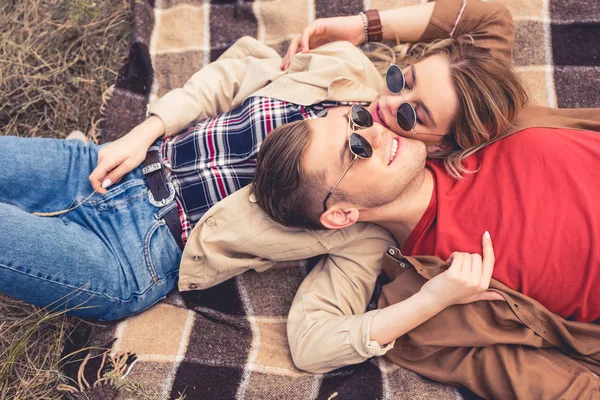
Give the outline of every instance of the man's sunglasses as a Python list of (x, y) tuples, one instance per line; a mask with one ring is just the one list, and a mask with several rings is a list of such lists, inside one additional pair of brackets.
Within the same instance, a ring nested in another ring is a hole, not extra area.
[(349, 113), (346, 117), (348, 121), (348, 145), (351, 152), (354, 156), (352, 161), (325, 198), (323, 202), (323, 213), (328, 209), (326, 203), (349, 170), (358, 158), (367, 159), (371, 157), (373, 152), (372, 146), (367, 139), (352, 130), (362, 129), (370, 127), (373, 125), (373, 118), (370, 112), (365, 108), (359, 105), (352, 105)]
[(403, 71), (396, 65), (393, 64), (387, 69), (385, 81), (388, 89), (391, 93), (396, 94), (400, 93), (402, 95), (404, 102), (399, 107), (396, 112), (396, 120), (401, 129), (405, 131), (412, 131), (413, 134), (416, 134), (414, 128), (416, 124), (416, 111), (414, 107), (404, 99), (404, 94), (402, 93), (405, 87), (405, 77)]

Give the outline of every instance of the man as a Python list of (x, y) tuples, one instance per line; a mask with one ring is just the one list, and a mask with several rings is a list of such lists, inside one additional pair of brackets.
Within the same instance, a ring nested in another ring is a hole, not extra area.
[[(600, 136), (592, 131), (538, 128), (524, 130), (492, 145), (464, 161), (470, 172), (460, 182), (447, 176), (442, 163), (427, 160), (423, 143), (397, 136), (377, 124), (357, 132), (369, 143), (355, 141), (351, 151), (348, 143), (354, 133), (345, 117), (297, 123), (273, 132), (260, 150), (254, 190), (259, 204), (277, 222), (311, 228), (319, 224), (328, 229), (343, 229), (360, 222), (375, 222), (390, 231), (406, 255), (430, 254), (446, 260), (457, 247), (470, 253), (480, 252), (479, 232), (490, 231), (497, 253), (492, 287), (502, 293), (507, 302), (477, 303), (462, 307), (477, 313), (452, 308), (431, 321), (436, 331), (417, 330), (403, 337), (390, 359), (439, 381), (464, 384), (479, 395), (494, 397), (522, 395), (533, 387), (543, 398), (561, 393), (598, 393), (597, 376), (600, 357), (599, 325), (580, 323), (600, 321), (600, 247), (596, 239), (600, 233), (600, 210), (595, 206), (600, 170), (589, 167), (600, 161)], [(344, 270), (318, 265), (301, 287), (290, 312), (288, 335), (298, 367), (320, 373), (355, 361), (348, 352), (356, 338), (341, 333), (354, 323), (371, 294), (363, 289), (376, 279), (378, 270)], [(418, 292), (425, 281), (406, 273), (384, 297), (379, 306), (398, 303), (370, 316), (369, 344), (389, 350), (389, 343), (407, 331), (396, 331), (399, 319), (411, 318), (398, 304), (412, 300), (412, 306), (427, 314), (428, 304), (414, 301), (410, 288)], [(529, 358), (537, 359), (541, 374), (526, 377), (518, 372)], [(433, 276), (432, 267), (408, 260), (396, 250), (397, 260), (413, 263), (425, 279)], [(278, 157), (282, 148), (292, 144), (298, 157)], [(520, 344), (544, 348), (530, 356)], [(507, 335), (507, 326), (530, 338)], [(373, 148), (370, 157), (361, 156), (361, 146)], [(445, 347), (444, 351), (423, 352), (423, 347)], [(573, 358), (557, 357), (556, 345)], [(560, 371), (550, 371), (557, 362), (566, 366)], [(473, 314), (487, 317), (473, 323)], [(449, 371), (447, 363), (455, 363), (455, 371)], [(293, 140), (308, 133), (306, 141)], [(296, 170), (297, 174), (279, 173)], [(544, 382), (544, 389), (534, 384)], [(421, 352), (415, 357), (415, 347)]]

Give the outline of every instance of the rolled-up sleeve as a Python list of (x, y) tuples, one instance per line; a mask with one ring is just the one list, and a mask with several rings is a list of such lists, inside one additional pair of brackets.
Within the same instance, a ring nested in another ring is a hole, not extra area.
[(196, 120), (213, 117), (240, 105), (248, 96), (265, 86), (273, 80), (284, 74), (279, 67), (282, 58), (272, 49), (250, 37), (244, 37), (239, 40), (218, 59), (193, 75), (182, 88), (175, 89), (169, 92), (156, 102), (148, 106), (148, 115), (156, 115), (162, 120), (166, 128), (166, 136), (172, 136)]
[(321, 260), (302, 283), (291, 307), (288, 319), (288, 338), (294, 363), (300, 369), (315, 373), (324, 373), (348, 365), (362, 362), (373, 356), (383, 355), (393, 347), (394, 342), (382, 345), (370, 339), (371, 322), (378, 310), (366, 312), (367, 305), (372, 295), (377, 278), (381, 271), (382, 258), (385, 250), (394, 242), (390, 238), (380, 234), (370, 237), (366, 231), (366, 236), (355, 242), (350, 242), (341, 249)]
[(502, 4), (493, 2), (483, 2), (479, 0), (436, 0), (434, 11), (426, 30), (419, 41), (426, 42), (453, 37), (468, 36), (473, 39), (475, 46), (489, 49), (493, 55), (506, 61), (511, 61), (512, 51), (514, 40), (514, 25), (512, 16), (509, 10)]

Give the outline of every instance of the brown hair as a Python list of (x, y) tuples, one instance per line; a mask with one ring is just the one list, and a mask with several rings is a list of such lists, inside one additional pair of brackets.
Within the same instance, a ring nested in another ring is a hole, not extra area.
[(320, 174), (309, 174), (303, 167), (302, 160), (306, 149), (312, 137), (312, 132), (307, 120), (301, 120), (278, 127), (271, 132), (262, 144), (257, 157), (257, 163), (253, 186), (253, 191), (261, 208), (274, 220), (286, 226), (313, 229), (324, 229), (319, 220), (322, 209), (322, 203), (329, 190), (326, 186), (324, 171)]
[(392, 49), (386, 46), (381, 46), (376, 50), (367, 54), (383, 75), (392, 61), (402, 67), (413, 64), (425, 58), (435, 55), (442, 55), (448, 58), (452, 82), (459, 101), (459, 109), (448, 134), (444, 138), (447, 149), (429, 154), (430, 158), (444, 159), (446, 170), (453, 177), (458, 179), (467, 171), (462, 164), (463, 159), (495, 141), (507, 135), (512, 121), (528, 101), (528, 95), (510, 64), (492, 56), (490, 50), (472, 45), (472, 38), (466, 36), (455, 39), (439, 40), (428, 44), (404, 45), (397, 46)]

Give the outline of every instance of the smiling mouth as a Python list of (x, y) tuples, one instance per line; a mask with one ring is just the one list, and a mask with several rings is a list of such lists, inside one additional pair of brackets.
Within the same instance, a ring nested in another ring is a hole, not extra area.
[(375, 108), (375, 112), (377, 121), (387, 129), (389, 130), (390, 128), (385, 122), (385, 121), (381, 112), (381, 107), (379, 103), (377, 103)]
[(399, 145), (399, 139), (397, 138), (393, 138), (392, 141), (392, 147), (389, 161), (388, 166), (395, 160), (397, 153)]

